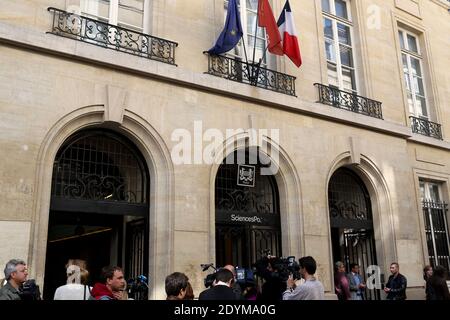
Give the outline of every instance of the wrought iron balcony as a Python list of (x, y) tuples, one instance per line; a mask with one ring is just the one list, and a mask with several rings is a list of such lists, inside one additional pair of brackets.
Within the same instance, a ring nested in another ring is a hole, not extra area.
[(317, 83), (313, 84), (318, 88), (319, 94), (319, 103), (330, 105), (337, 108), (343, 109), (368, 116), (376, 118), (383, 119), (382, 113), (381, 102), (377, 101), (364, 97), (354, 94), (339, 90), (333, 87), (326, 86), (322, 84)]
[(53, 13), (53, 22), (51, 31), (49, 33), (97, 45), (106, 48), (112, 49), (123, 52), (170, 64), (175, 65), (175, 49), (178, 44), (174, 42), (145, 34), (118, 26), (113, 25), (87, 17), (68, 12), (51, 7), (47, 10)]
[(428, 120), (410, 116), (411, 124), (412, 129), (413, 133), (416, 133), (434, 138), (441, 140), (443, 140), (441, 126), (440, 124), (429, 121)]
[(295, 96), (295, 81), (296, 77), (285, 74), (262, 67), (255, 63), (249, 63), (236, 59), (223, 56), (211, 55), (208, 54), (208, 74), (234, 81), (249, 84), (261, 88), (293, 96)]

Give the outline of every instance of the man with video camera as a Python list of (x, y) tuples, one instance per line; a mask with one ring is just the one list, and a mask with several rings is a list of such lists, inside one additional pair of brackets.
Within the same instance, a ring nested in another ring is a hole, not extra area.
[(283, 300), (324, 300), (324, 288), (322, 283), (314, 277), (317, 268), (317, 264), (313, 257), (307, 256), (299, 259), (300, 272), (305, 281), (302, 285), (296, 286), (294, 279), (290, 276), (287, 282), (287, 290), (283, 294)]
[(266, 256), (256, 262), (253, 266), (256, 270), (256, 275), (264, 279), (264, 283), (261, 288), (261, 293), (257, 296), (257, 300), (267, 302), (274, 302), (282, 300), (282, 294), (286, 289), (286, 281), (289, 274), (286, 264), (284, 260), (270, 255), (269, 252)]
[(23, 300), (23, 285), (27, 280), (28, 273), (26, 263), (22, 260), (17, 259), (13, 259), (8, 261), (4, 270), (5, 278), (7, 282), (0, 290), (0, 300)]

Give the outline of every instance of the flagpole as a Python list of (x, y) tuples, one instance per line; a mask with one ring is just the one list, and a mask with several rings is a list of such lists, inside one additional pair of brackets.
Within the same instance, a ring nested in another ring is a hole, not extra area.
[[(255, 64), (256, 45), (257, 37), (258, 25), (259, 19), (260, 1), (258, 1), (258, 6), (256, 16), (255, 30), (254, 39), (253, 55), (252, 62), (252, 66)], [(254, 75), (254, 73), (253, 66), (252, 68), (252, 79)], [(255, 85), (254, 83), (255, 87), (257, 83), (257, 79), (255, 79)]]
[(246, 62), (247, 68), (248, 79), (251, 80), (250, 70), (249, 65), (247, 53), (246, 48), (245, 42), (242, 36), (242, 41), (243, 45), (245, 58)]
[(258, 76), (259, 78), (259, 73), (262, 61), (264, 61), (264, 59), (265, 59), (268, 48), (269, 45), (268, 44), (263, 54), (263, 55), (262, 59), (261, 57), (257, 65), (256, 72), (256, 76), (255, 85), (257, 84)]

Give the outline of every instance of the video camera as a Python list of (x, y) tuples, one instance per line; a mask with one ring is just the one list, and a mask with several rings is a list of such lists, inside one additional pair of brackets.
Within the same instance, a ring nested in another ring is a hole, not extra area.
[[(301, 279), (300, 267), (294, 256), (290, 256), (286, 258), (280, 257), (275, 257), (270, 255), (270, 250), (267, 249), (262, 251), (263, 258), (255, 262), (252, 266), (254, 271), (256, 275), (268, 280), (268, 278), (279, 278), (283, 281), (287, 281), (291, 274), (293, 278), (295, 280)], [(269, 271), (269, 264), (271, 268), (271, 271)]]
[(148, 284), (148, 278), (144, 275), (140, 275), (134, 279), (129, 279), (127, 283), (127, 290), (129, 298), (131, 298), (135, 300), (148, 300), (148, 293), (149, 289)]
[[(250, 269), (242, 268), (237, 266), (235, 267), (236, 273), (236, 282), (243, 288), (255, 284), (254, 274), (252, 270)], [(215, 274), (219, 268), (215, 267), (213, 263), (209, 263), (211, 264), (201, 264), (202, 271), (206, 271), (210, 268), (211, 268), (215, 269), (213, 273), (207, 275), (204, 280), (204, 284), (206, 288), (208, 288), (212, 286), (215, 280)]]
[(30, 280), (25, 281), (21, 287), (19, 289), (19, 295), (22, 301), (23, 300), (27, 301), (42, 300), (41, 295), (39, 287), (36, 283), (34, 279), (30, 279)]
[(210, 274), (207, 275), (204, 280), (204, 284), (206, 288), (211, 288), (215, 280), (215, 273), (217, 270), (213, 263), (209, 263), (211, 264), (203, 264), (199, 265), (201, 266), (203, 272), (207, 271), (209, 268), (213, 268), (214, 272)]
[(236, 282), (243, 288), (255, 285), (255, 279), (253, 270), (239, 267), (236, 267)]

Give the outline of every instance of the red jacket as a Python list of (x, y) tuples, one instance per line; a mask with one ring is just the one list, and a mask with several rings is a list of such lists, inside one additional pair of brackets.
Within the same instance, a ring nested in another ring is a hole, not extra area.
[(100, 283), (96, 283), (93, 288), (91, 292), (92, 297), (96, 300), (111, 300), (115, 299), (112, 292), (107, 288), (105, 284)]

